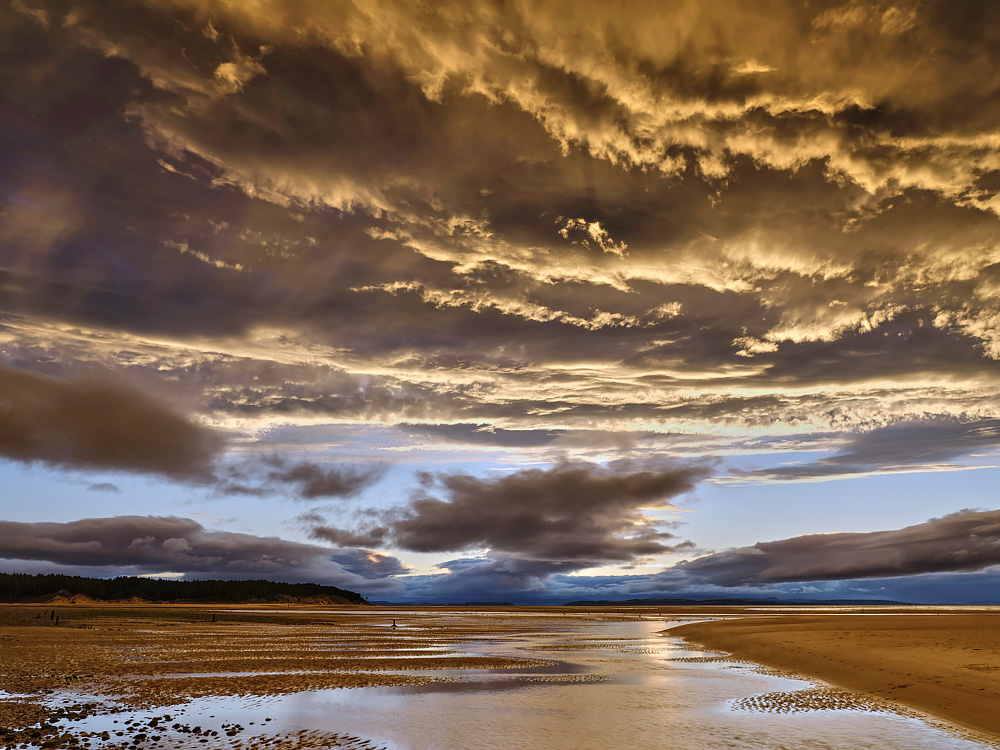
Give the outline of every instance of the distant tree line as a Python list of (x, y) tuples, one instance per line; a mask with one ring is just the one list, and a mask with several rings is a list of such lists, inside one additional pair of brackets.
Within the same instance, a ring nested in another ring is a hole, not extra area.
[(366, 600), (357, 593), (330, 586), (305, 583), (294, 584), (273, 582), (264, 580), (201, 580), (177, 581), (138, 577), (120, 577), (104, 579), (49, 574), (37, 575), (0, 573), (0, 601), (10, 602), (38, 600), (57, 595), (82, 595), (96, 600), (117, 601), (133, 599), (162, 602), (218, 602), (222, 603), (277, 602), (315, 598), (322, 598), (350, 604), (367, 604)]

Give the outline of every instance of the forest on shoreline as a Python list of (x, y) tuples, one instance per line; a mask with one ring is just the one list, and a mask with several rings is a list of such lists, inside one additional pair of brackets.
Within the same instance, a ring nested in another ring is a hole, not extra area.
[(108, 602), (219, 603), (274, 603), (295, 602), (325, 604), (368, 604), (360, 594), (331, 586), (307, 583), (284, 583), (261, 580), (171, 580), (139, 577), (120, 577), (105, 579), (49, 574), (40, 575), (0, 573), (0, 602), (46, 602), (54, 599), (65, 600), (77, 598)]

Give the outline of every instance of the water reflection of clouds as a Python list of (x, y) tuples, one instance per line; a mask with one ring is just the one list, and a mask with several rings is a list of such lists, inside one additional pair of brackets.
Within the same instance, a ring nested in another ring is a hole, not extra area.
[[(597, 750), (615, 746), (658, 747), (669, 737), (671, 750), (700, 750), (705, 747), (764, 748), (768, 747), (903, 750), (981, 750), (984, 746), (912, 719), (860, 710), (814, 710), (792, 715), (747, 709), (739, 701), (753, 696), (782, 694), (810, 688), (809, 683), (756, 671), (751, 665), (737, 664), (712, 652), (695, 649), (664, 629), (704, 617), (668, 619), (610, 619), (521, 612), (492, 613), (485, 626), (498, 628), (491, 639), (468, 638), (485, 625), (482, 615), (408, 610), (407, 615), (425, 623), (420, 637), (434, 640), (427, 648), (454, 647), (479, 655), (545, 659), (550, 665), (499, 670), (393, 670), (394, 674), (422, 674), (447, 680), (425, 685), (318, 690), (273, 696), (210, 696), (169, 708), (176, 721), (210, 728), (271, 718), (267, 732), (294, 732), (306, 728), (363, 737), (372, 746), (399, 749), (465, 750), (469, 747), (509, 747), (548, 750), (554, 745)], [(93, 716), (78, 724), (94, 732), (115, 727), (110, 716)], [(140, 711), (114, 715), (120, 722), (144, 716)], [(347, 640), (342, 646), (354, 649), (358, 642)]]

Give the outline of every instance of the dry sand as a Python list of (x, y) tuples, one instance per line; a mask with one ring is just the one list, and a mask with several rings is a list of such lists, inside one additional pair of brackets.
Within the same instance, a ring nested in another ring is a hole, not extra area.
[(669, 632), (711, 649), (728, 652), (739, 658), (804, 675), (893, 704), (906, 706), (1000, 740), (1000, 613), (955, 614), (946, 612), (926, 614), (895, 614), (752, 617), (684, 625)]

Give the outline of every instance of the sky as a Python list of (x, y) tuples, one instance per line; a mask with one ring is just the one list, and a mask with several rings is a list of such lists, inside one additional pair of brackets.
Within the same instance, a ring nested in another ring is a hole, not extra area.
[(0, 18), (0, 571), (318, 582), (356, 591), (374, 601), (559, 603), (573, 600), (672, 597), (877, 598), (929, 603), (1000, 601), (1000, 5), (969, 0), (737, 0), (657, 2), (298, 0), (9, 0)]

